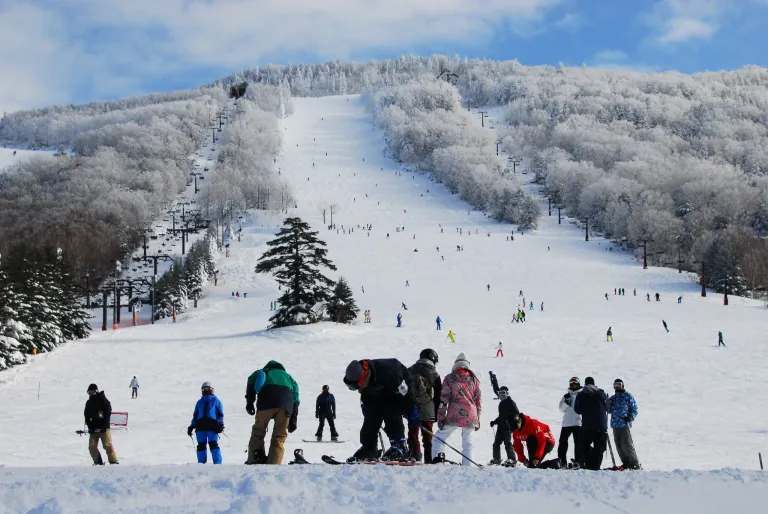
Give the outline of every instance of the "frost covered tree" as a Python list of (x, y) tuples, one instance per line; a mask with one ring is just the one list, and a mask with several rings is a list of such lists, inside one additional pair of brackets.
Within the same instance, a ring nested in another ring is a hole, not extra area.
[(318, 232), (311, 231), (309, 225), (298, 217), (284, 219), (284, 225), (272, 240), (266, 243), (269, 248), (260, 258), (255, 270), (258, 273), (271, 273), (283, 288), (283, 293), (279, 300), (280, 307), (270, 319), (272, 328), (311, 323), (322, 321), (322, 317), (318, 313), (323, 311), (317, 307), (328, 301), (333, 281), (323, 274), (322, 268), (336, 271), (337, 268), (327, 256), (326, 244), (317, 237)]
[(357, 317), (359, 310), (354, 299), (353, 293), (344, 278), (340, 277), (335, 285), (330, 299), (327, 306), (327, 310), (331, 321), (338, 323), (343, 323), (347, 324), (352, 322)]

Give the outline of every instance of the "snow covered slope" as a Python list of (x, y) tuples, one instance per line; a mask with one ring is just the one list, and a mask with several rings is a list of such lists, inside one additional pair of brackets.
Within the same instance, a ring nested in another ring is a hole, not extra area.
[[(355, 451), (361, 419), (357, 396), (340, 382), (349, 359), (395, 356), (410, 366), (426, 346), (440, 353), (439, 372), (446, 374), (458, 352), (465, 352), (483, 383), (483, 428), (476, 433), (475, 456), (480, 463), (490, 460), (493, 434), (487, 423), (497, 414), (486, 372), (493, 370), (524, 412), (559, 430), (561, 417), (556, 406), (571, 376), (595, 376), (598, 385), (609, 389), (614, 378), (622, 377), (641, 409), (633, 433), (641, 462), (647, 470), (756, 468), (756, 451), (768, 448), (768, 420), (760, 388), (768, 350), (765, 344), (766, 309), (758, 303), (734, 297), (726, 308), (717, 294), (701, 299), (694, 281), (670, 269), (643, 269), (626, 254), (609, 252), (605, 241), (584, 242), (582, 231), (545, 213), (539, 231), (506, 239), (512, 228), (484, 217), (425, 177), (403, 172), (382, 156), (382, 134), (373, 129), (358, 97), (295, 99), (296, 115), (283, 121), (286, 151), (276, 165), (291, 183), (298, 203), (288, 213), (305, 217), (328, 243), (329, 255), (350, 283), (361, 310), (371, 309), (373, 323), (345, 326), (328, 323), (266, 332), (269, 304), (280, 294), (271, 278), (254, 274), (254, 265), (283, 217), (254, 212), (245, 222), (241, 243), (234, 241), (231, 256), (220, 260), (219, 287), (208, 286), (201, 304), (183, 322), (109, 331), (33, 358), (31, 364), (0, 374), (0, 412), (4, 412), (0, 464), (14, 467), (0, 471), (0, 510), (81, 511), (292, 511), (437, 511), (453, 506), (451, 494), (458, 490), (476, 505), (546, 506), (545, 512), (561, 512), (587, 505), (588, 511), (669, 512), (683, 508), (718, 513), (741, 497), (768, 493), (764, 474), (738, 471), (620, 474), (458, 469), (422, 470), (303, 468), (257, 469), (225, 466), (242, 463), (252, 421), (243, 408), (246, 376), (272, 358), (281, 361), (301, 386), (299, 429), (288, 437), (285, 462), (299, 446), (311, 462), (328, 452), (343, 458)], [(91, 470), (86, 439), (76, 436), (90, 381), (106, 391), (115, 411), (129, 411), (131, 429), (112, 434), (122, 469)], [(221, 443), (225, 465), (221, 469), (167, 466), (194, 462), (194, 449), (185, 432), (202, 381), (211, 380), (224, 404), (227, 435)], [(339, 406), (337, 423), (344, 445), (301, 443), (315, 434), (314, 401), (323, 384), (329, 384)], [(523, 325), (509, 323), (520, 302), (519, 291), (536, 306)], [(333, 206), (337, 230), (328, 230), (321, 211)], [(131, 401), (128, 383), (135, 374), (141, 385), (139, 398)], [(722, 329), (728, 348), (716, 348), (717, 331)], [(505, 358), (494, 358), (497, 341), (504, 341)], [(645, 293), (661, 293), (662, 302), (646, 302)], [(607, 326), (613, 327), (615, 343), (604, 342)], [(397, 312), (404, 313), (404, 328), (394, 329)], [(626, 287), (628, 296), (613, 296), (614, 287)], [(444, 320), (443, 331), (433, 329), (437, 314)], [(449, 328), (457, 333), (456, 345), (446, 339)], [(755, 513), (761, 503), (744, 501)], [(664, 332), (660, 320), (667, 320), (671, 333)], [(372, 223), (370, 234), (357, 226)]]
[(50, 156), (54, 153), (51, 151), (46, 151), (42, 150), (38, 151), (7, 148), (0, 148), (0, 173), (3, 173), (3, 169), (22, 159), (34, 156), (39, 156), (43, 155)]

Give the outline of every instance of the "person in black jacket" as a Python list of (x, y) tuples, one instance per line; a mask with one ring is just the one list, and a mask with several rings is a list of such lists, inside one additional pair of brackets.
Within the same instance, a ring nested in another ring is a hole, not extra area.
[(385, 432), (390, 440), (390, 448), (380, 457), (384, 460), (398, 461), (405, 460), (408, 452), (402, 416), (408, 417), (409, 427), (420, 426), (418, 408), (413, 400), (411, 377), (406, 367), (397, 359), (358, 360), (354, 360), (348, 365), (343, 380), (350, 390), (359, 392), (364, 419), (360, 434), (361, 448), (347, 461), (352, 462), (357, 461), (374, 460), (378, 457), (377, 444), (378, 433), (383, 423)]
[(576, 413), (581, 415), (581, 455), (584, 462), (578, 462), (581, 467), (592, 470), (597, 470), (601, 469), (602, 460), (608, 441), (607, 426), (608, 398), (605, 392), (595, 386), (594, 378), (587, 376), (583, 390), (577, 394), (573, 408)]
[(493, 457), (490, 464), (495, 465), (501, 464), (501, 444), (504, 444), (507, 460), (504, 465), (513, 466), (516, 464), (516, 457), (512, 443), (512, 432), (509, 420), (513, 416), (521, 414), (515, 402), (511, 398), (509, 394), (509, 390), (507, 386), (501, 386), (497, 393), (500, 400), (498, 407), (499, 415), (496, 419), (490, 422), (491, 427), (498, 426), (492, 448)]
[(112, 410), (111, 404), (105, 395), (103, 391), (99, 391), (96, 384), (90, 384), (87, 391), (89, 397), (86, 403), (84, 411), (85, 423), (88, 429), (89, 435), (89, 452), (95, 465), (105, 465), (98, 448), (98, 443), (100, 440), (107, 455), (110, 464), (119, 464), (117, 456), (112, 443), (110, 429), (110, 421)]
[[(432, 445), (433, 437), (432, 432), (439, 407), (442, 388), (442, 380), (436, 369), (438, 361), (438, 354), (430, 348), (422, 350), (418, 361), (408, 369), (413, 383), (412, 393), (416, 404), (419, 410), (420, 425), (409, 425), (408, 442), (410, 453), (410, 457), (417, 461), (421, 461), (423, 457), (426, 464), (432, 463)], [(419, 439), (420, 432), (425, 452), (422, 454)]]
[(317, 397), (316, 404), (316, 418), (320, 420), (316, 434), (317, 441), (321, 441), (324, 428), (325, 422), (327, 419), (331, 435), (331, 441), (338, 441), (338, 434), (335, 427), (336, 409), (335, 396), (329, 392), (329, 385), (323, 385), (321, 394)]

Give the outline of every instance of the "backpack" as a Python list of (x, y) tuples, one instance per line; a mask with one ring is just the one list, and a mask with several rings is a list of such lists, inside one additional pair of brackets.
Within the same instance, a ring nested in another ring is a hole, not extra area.
[(433, 385), (423, 374), (416, 374), (414, 381), (414, 388), (413, 395), (416, 404), (422, 407), (433, 401), (434, 391)]

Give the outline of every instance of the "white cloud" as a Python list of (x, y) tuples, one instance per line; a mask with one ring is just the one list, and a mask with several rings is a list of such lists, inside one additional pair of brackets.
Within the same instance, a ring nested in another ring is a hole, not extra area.
[(677, 18), (670, 20), (667, 24), (666, 31), (656, 39), (661, 43), (665, 44), (682, 42), (694, 39), (708, 39), (717, 33), (719, 26), (715, 23), (689, 18)]
[(610, 50), (606, 49), (597, 52), (592, 59), (593, 63), (598, 64), (605, 64), (607, 63), (612, 64), (624, 62), (628, 60), (628, 55), (624, 51), (618, 50)]
[(716, 35), (720, 28), (722, 20), (730, 13), (736, 11), (736, 7), (728, 4), (725, 0), (661, 0), (654, 7), (645, 20), (653, 31), (653, 41), (661, 45), (671, 45), (693, 41), (709, 39)]
[(577, 13), (567, 13), (553, 24), (556, 28), (569, 30), (573, 30), (579, 28), (585, 24), (584, 18), (581, 14)]
[(590, 68), (611, 69), (620, 69), (639, 72), (652, 72), (659, 71), (658, 67), (640, 63), (632, 62), (628, 54), (622, 50), (612, 49), (605, 49), (597, 52), (592, 58), (590, 62), (586, 63)]

